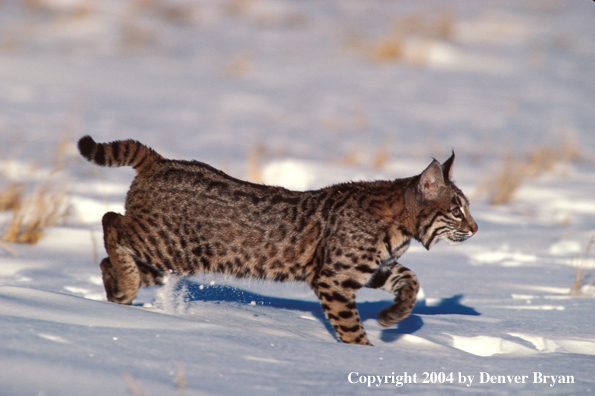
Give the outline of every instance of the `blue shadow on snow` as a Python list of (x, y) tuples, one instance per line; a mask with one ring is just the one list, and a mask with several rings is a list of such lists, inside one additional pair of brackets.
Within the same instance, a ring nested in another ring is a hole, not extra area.
[[(266, 296), (226, 285), (201, 285), (186, 279), (181, 279), (176, 287), (177, 291), (185, 290), (184, 300), (191, 302), (195, 301), (216, 302), (233, 302), (243, 304), (249, 304), (254, 302), (258, 305), (262, 305), (311, 313), (313, 317), (319, 319), (331, 334), (335, 336), (335, 331), (330, 323), (326, 318), (319, 302), (315, 302)], [(418, 315), (439, 315), (452, 314), (477, 316), (482, 315), (473, 308), (461, 304), (463, 295), (459, 294), (449, 298), (442, 299), (438, 304), (430, 306), (425, 305), (425, 301), (418, 302), (410, 316), (398, 323), (396, 328), (384, 329), (381, 336), (382, 341), (387, 342), (394, 341), (404, 334), (411, 334), (419, 330), (423, 325), (423, 319)], [(369, 319), (376, 319), (379, 312), (393, 303), (392, 299), (373, 302), (358, 302), (357, 307), (362, 321)]]

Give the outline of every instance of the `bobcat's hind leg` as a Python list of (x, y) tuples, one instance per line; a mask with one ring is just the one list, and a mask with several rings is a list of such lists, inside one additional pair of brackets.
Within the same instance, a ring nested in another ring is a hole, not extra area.
[(101, 262), (100, 266), (102, 273), (103, 282), (107, 297), (108, 301), (114, 302), (115, 300), (114, 294), (117, 289), (116, 277), (113, 265), (112, 265), (109, 257), (105, 257)]
[(381, 289), (395, 294), (394, 304), (382, 310), (378, 316), (378, 321), (381, 326), (386, 327), (391, 326), (405, 318), (410, 314), (414, 307), (419, 289), (419, 284), (416, 276), (412, 271), (398, 263), (391, 267), (384, 267), (379, 269), (372, 277), (366, 287)]
[(152, 265), (148, 264), (140, 259), (136, 257), (134, 257), (137, 266), (139, 270), (140, 284), (142, 287), (160, 285), (164, 285), (164, 273)]
[(133, 256), (130, 252), (130, 248), (126, 247), (127, 238), (129, 234), (125, 227), (125, 217), (119, 214), (113, 212), (109, 212), (104, 215), (102, 220), (104, 236), (104, 242), (109, 258), (104, 259), (100, 265), (107, 297), (109, 301), (121, 304), (130, 304), (136, 296), (141, 283), (141, 278), (138, 267)]
[[(117, 277), (113, 266), (109, 257), (105, 257), (100, 264), (104, 286), (108, 300), (114, 302), (118, 302), (118, 297), (116, 297), (119, 290), (116, 281)], [(147, 286), (162, 285), (164, 284), (163, 273), (154, 267), (143, 262), (138, 259), (135, 259), (135, 263), (139, 269), (140, 283), (141, 286)]]

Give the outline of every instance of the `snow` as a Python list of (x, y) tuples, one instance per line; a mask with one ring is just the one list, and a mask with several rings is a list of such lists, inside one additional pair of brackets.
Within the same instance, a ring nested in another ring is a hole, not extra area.
[[(321, 0), (300, 2), (281, 0), (235, 1), (182, 0), (140, 3), (115, 1), (45, 0), (0, 2), (0, 191), (11, 182), (23, 182), (27, 191), (46, 185), (69, 191), (70, 217), (65, 225), (49, 227), (36, 245), (0, 243), (0, 395), (215, 395), (504, 394), (585, 395), (595, 393), (594, 250), (587, 247), (595, 232), (595, 50), (592, 2), (477, 2)], [(393, 328), (383, 329), (375, 320), (379, 311), (390, 303), (390, 294), (365, 288), (358, 293), (358, 307), (374, 348), (339, 344), (316, 298), (306, 285), (230, 279), (218, 276), (170, 278), (165, 286), (143, 289), (131, 307), (106, 302), (98, 263), (104, 256), (100, 219), (107, 210), (122, 212), (125, 195), (134, 173), (131, 169), (99, 169), (81, 160), (74, 142), (87, 133), (99, 141), (135, 138), (171, 158), (202, 160), (235, 176), (303, 191), (339, 182), (405, 177), (420, 173), (434, 157), (443, 162), (455, 149), (454, 179), (467, 195), (480, 232), (460, 246), (438, 244), (428, 251), (416, 242), (399, 261), (417, 273), (422, 290), (412, 315)], [(551, 170), (523, 180), (508, 204), (492, 206), (483, 188), (509, 157), (525, 158), (540, 148), (577, 146), (580, 158), (562, 158)], [(401, 57), (382, 59), (374, 52), (386, 41), (403, 44)], [(586, 277), (578, 295), (570, 294), (578, 270)], [(442, 34), (432, 27), (443, 19), (453, 25)], [(13, 216), (0, 212), (0, 233)]]

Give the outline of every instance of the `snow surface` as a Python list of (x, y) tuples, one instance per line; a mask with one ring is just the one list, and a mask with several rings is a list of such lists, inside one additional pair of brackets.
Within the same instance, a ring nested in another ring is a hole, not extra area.
[[(0, 3), (0, 183), (23, 182), (29, 188), (46, 183), (68, 189), (72, 213), (66, 225), (48, 228), (37, 245), (0, 244), (0, 395), (219, 395), (502, 394), (583, 395), (595, 393), (595, 304), (593, 289), (594, 252), (584, 253), (595, 230), (595, 23), (595, 3), (588, 1), (332, 1), (199, 1), (143, 2), (63, 0), (7, 1)], [(372, 289), (358, 293), (358, 306), (374, 348), (339, 344), (313, 293), (303, 284), (282, 284), (208, 276), (169, 280), (164, 287), (143, 289), (131, 308), (106, 302), (98, 262), (104, 257), (100, 221), (106, 210), (122, 211), (132, 169), (96, 169), (79, 158), (73, 143), (86, 133), (101, 141), (129, 138), (139, 139), (168, 157), (203, 160), (238, 177), (305, 190), (343, 181), (405, 177), (420, 173), (434, 157), (443, 160), (456, 150), (455, 179), (472, 201), (471, 210), (480, 227), (478, 234), (457, 248), (440, 243), (428, 252), (416, 242), (400, 261), (418, 274), (423, 290), (412, 315), (393, 328), (383, 330), (374, 319), (392, 296)], [(557, 148), (575, 144), (582, 158), (558, 163), (552, 170), (523, 181), (510, 203), (492, 207), (482, 187), (500, 170), (507, 155), (525, 156), (544, 146)], [(380, 59), (374, 52), (388, 37), (403, 47), (398, 59)], [(569, 295), (579, 263), (587, 277), (581, 296)], [(452, 28), (441, 36), (433, 29), (443, 20)], [(410, 381), (399, 388), (393, 382), (406, 372)], [(379, 168), (371, 165), (383, 154), (387, 159)], [(11, 213), (0, 213), (0, 224), (9, 222)], [(552, 374), (557, 382), (533, 383)]]

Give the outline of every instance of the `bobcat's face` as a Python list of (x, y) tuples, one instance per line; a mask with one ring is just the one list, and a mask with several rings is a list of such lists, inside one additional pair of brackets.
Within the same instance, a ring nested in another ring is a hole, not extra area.
[(476, 233), (478, 229), (477, 225), (469, 211), (469, 204), (465, 196), (456, 194), (453, 198), (447, 214), (441, 217), (441, 221), (446, 230), (444, 234), (439, 235), (439, 238), (442, 239), (450, 244), (458, 244), (464, 241)]
[[(476, 233), (478, 229), (477, 225), (469, 211), (469, 204), (465, 196), (459, 191), (453, 191), (451, 199), (440, 200), (443, 202), (436, 202), (436, 207), (433, 213), (429, 213), (425, 220), (420, 223), (419, 233), (421, 237), (420, 239), (424, 246), (428, 249), (439, 239), (443, 240), (450, 244), (456, 245), (464, 241)], [(453, 186), (453, 190), (457, 188)]]
[(421, 208), (418, 219), (418, 238), (428, 250), (439, 238), (450, 244), (458, 244), (466, 240), (477, 232), (478, 227), (469, 211), (469, 202), (461, 190), (456, 187), (450, 179), (455, 154), (441, 166), (435, 161), (421, 174), (418, 186), (418, 195)]

